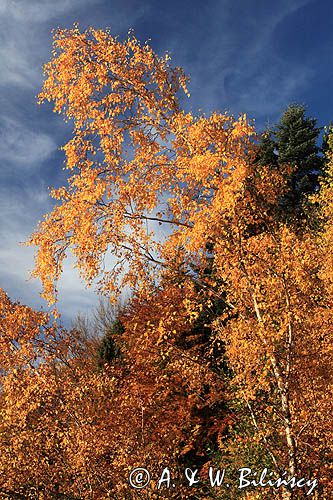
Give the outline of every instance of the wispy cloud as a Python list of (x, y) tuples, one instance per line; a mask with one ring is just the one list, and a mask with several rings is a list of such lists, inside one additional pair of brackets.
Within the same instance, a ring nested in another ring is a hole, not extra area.
[(22, 21), (24, 24), (29, 23), (37, 23), (44, 22), (74, 10), (81, 6), (83, 4), (88, 7), (99, 2), (101, 0), (57, 0), (56, 2), (48, 0), (2, 0), (0, 4), (0, 13), (16, 21)]
[(53, 138), (44, 133), (31, 130), (17, 121), (3, 115), (0, 125), (0, 134), (1, 138), (0, 145), (0, 159), (2, 162), (2, 169), (6, 169), (6, 163), (15, 164), (16, 170), (24, 168), (27, 169), (46, 160), (57, 147)]
[[(152, 46), (160, 52), (167, 50), (172, 52), (174, 63), (182, 65), (191, 76), (191, 97), (186, 106), (210, 112), (216, 109), (247, 113), (264, 122), (269, 118), (274, 119), (284, 106), (311, 83), (313, 69), (301, 59), (291, 61), (281, 56), (274, 44), (277, 33), (283, 34), (284, 24), (311, 0), (285, 0), (248, 2), (244, 0), (192, 0), (161, 2), (134, 0), (0, 0), (0, 182), (0, 284), (14, 297), (34, 306), (42, 303), (38, 295), (41, 286), (37, 280), (26, 281), (33, 266), (33, 250), (18, 245), (30, 235), (41, 216), (52, 208), (47, 185), (56, 183), (61, 173), (61, 156), (55, 149), (63, 143), (65, 133), (70, 131), (57, 114), (51, 114), (47, 106), (36, 111), (35, 97), (41, 85), (43, 64), (50, 58), (51, 44), (51, 27), (70, 26), (77, 20), (81, 26), (111, 27), (113, 34), (126, 33), (129, 28), (134, 27), (138, 36), (144, 40), (152, 36)], [(69, 257), (59, 288), (61, 309), (67, 318), (75, 316), (76, 310), (88, 308), (97, 301), (93, 290), (86, 290), (73, 267), (73, 262)]]
[(40, 67), (46, 59), (46, 55), (51, 45), (45, 43), (45, 28), (49, 21), (68, 14), (78, 8), (89, 8), (101, 0), (57, 0), (56, 2), (48, 0), (0, 0), (0, 61), (1, 67), (0, 84), (14, 84), (32, 88), (38, 83), (41, 77)]
[[(177, 60), (191, 74), (191, 106), (210, 112), (218, 107), (222, 110), (226, 109), (235, 113), (246, 112), (260, 118), (280, 113), (282, 107), (286, 106), (295, 93), (306, 86), (311, 81), (312, 70), (301, 61), (292, 62), (282, 59), (275, 50), (272, 41), (276, 32), (288, 18), (304, 7), (311, 0), (281, 0), (273, 4), (261, 1), (255, 6), (240, 0), (231, 1), (225, 0), (218, 3), (214, 13), (207, 19), (209, 23), (203, 26), (204, 32), (198, 31), (194, 46), (182, 43), (183, 33), (177, 34), (173, 40), (173, 52)], [(191, 25), (183, 29), (194, 29)]]
[[(30, 279), (30, 273), (33, 267), (33, 259), (34, 249), (22, 245), (28, 238), (33, 230), (37, 220), (41, 218), (42, 214), (53, 207), (46, 187), (41, 180), (35, 186), (25, 187), (13, 186), (9, 187), (0, 187), (0, 210), (1, 214), (0, 237), (1, 241), (0, 250), (0, 287), (4, 288), (13, 299), (17, 299), (34, 307), (39, 307), (43, 304), (39, 296), (41, 289), (40, 282), (34, 279)], [(72, 259), (67, 259), (65, 266), (65, 270), (59, 288), (59, 309), (63, 316), (65, 323), (69, 324), (72, 318), (74, 318), (79, 310), (86, 310), (92, 308), (97, 302), (97, 298), (93, 289), (86, 289), (77, 272), (74, 268)], [(44, 302), (44, 308), (48, 308)]]
[[(60, 26), (71, 26), (77, 21), (82, 25), (104, 26), (112, 24), (115, 33), (128, 30), (149, 8), (147, 4), (133, 4), (132, 0), (124, 2), (116, 0), (107, 4), (101, 0), (0, 0), (0, 85), (1, 89), (0, 132), (0, 285), (15, 298), (35, 307), (41, 304), (39, 280), (27, 280), (33, 267), (33, 249), (19, 245), (31, 234), (42, 215), (52, 209), (47, 184), (53, 184), (61, 171), (61, 165), (51, 165), (55, 158), (59, 159), (60, 155), (55, 153), (58, 146), (62, 144), (65, 127), (59, 127), (61, 118), (44, 109), (36, 110), (35, 97), (41, 85), (43, 64), (50, 58), (51, 46), (51, 29)], [(79, 310), (90, 308), (97, 300), (93, 289), (87, 290), (74, 267), (73, 259), (69, 258), (65, 264), (65, 270), (59, 285), (59, 308), (67, 321)], [(47, 160), (49, 163), (47, 169), (40, 168)], [(110, 15), (106, 22), (105, 8)]]

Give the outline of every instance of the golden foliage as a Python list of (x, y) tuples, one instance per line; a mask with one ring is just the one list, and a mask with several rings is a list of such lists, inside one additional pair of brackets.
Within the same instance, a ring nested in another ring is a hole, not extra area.
[[(182, 88), (186, 92), (186, 78), (181, 68), (171, 68), (168, 57), (159, 58), (147, 44), (142, 46), (131, 34), (123, 43), (106, 31), (91, 29), (82, 33), (77, 28), (55, 32), (53, 58), (45, 67), (45, 82), (39, 99), (54, 102), (54, 110), (73, 122), (73, 137), (64, 147), (69, 184), (51, 192), (58, 203), (37, 227), (28, 244), (38, 246), (34, 274), (42, 280), (44, 297), (51, 303), (56, 300), (56, 282), (60, 277), (67, 250), (73, 251), (79, 271), (89, 285), (97, 279), (99, 290), (113, 298), (127, 285), (135, 293), (134, 314), (127, 319), (125, 349), (129, 372), (120, 365), (113, 368), (118, 376), (88, 375), (85, 367), (68, 358), (57, 375), (51, 375), (51, 364), (41, 365), (40, 372), (50, 382), (40, 382), (35, 390), (51, 405), (45, 411), (51, 416), (57, 386), (65, 400), (60, 431), (53, 422), (51, 442), (60, 442), (61, 452), (51, 465), (63, 484), (75, 489), (85, 498), (108, 491), (124, 492), (104, 482), (110, 480), (109, 463), (120, 473), (144, 458), (159, 466), (165, 458), (185, 455), (196, 447), (197, 436), (201, 436), (201, 419), (194, 425), (192, 410), (204, 399), (204, 405), (214, 405), (221, 397), (221, 373), (216, 377), (205, 359), (200, 365), (200, 356), (186, 357), (187, 349), (179, 350), (180, 337), (187, 334), (202, 312), (202, 307), (217, 297), (223, 302), (223, 311), (218, 313), (210, 341), (222, 344), (233, 375), (232, 384), (237, 395), (250, 410), (253, 401), (262, 403), (264, 412), (272, 418), (254, 437), (263, 443), (277, 468), (285, 467), (291, 477), (298, 472), (322, 476), (322, 494), (331, 488), (328, 444), (333, 439), (330, 418), (332, 395), (332, 177), (330, 172), (319, 197), (324, 224), (319, 236), (305, 228), (297, 233), (275, 217), (290, 169), (257, 166), (252, 160), (252, 147), (255, 131), (245, 115), (236, 119), (229, 114), (214, 113), (208, 117), (182, 112), (177, 95)], [(14, 341), (25, 347), (16, 356), (30, 354), (30, 345), (9, 320)], [(14, 406), (23, 401), (14, 373), (6, 379), (8, 394), (17, 394)], [(225, 421), (212, 423), (222, 451)], [(22, 439), (13, 438), (14, 456), (24, 457)], [(2, 355), (5, 368), (11, 363), (10, 342)], [(6, 400), (7, 422), (19, 418)], [(26, 367), (27, 386), (33, 388), (34, 373)], [(215, 388), (203, 397), (203, 380)], [(47, 464), (39, 480), (48, 485)], [(104, 265), (110, 253), (115, 259), (113, 267)], [(24, 309), (16, 308), (20, 323), (24, 323)], [(182, 432), (191, 434), (181, 450)], [(267, 439), (274, 431), (279, 438), (272, 444)], [(60, 466), (69, 463), (70, 477)], [(108, 399), (108, 403), (100, 408), (97, 401)], [(249, 412), (256, 427), (257, 415)], [(44, 461), (35, 453), (35, 461)], [(158, 452), (153, 444), (160, 441)], [(206, 273), (208, 260), (212, 266)]]

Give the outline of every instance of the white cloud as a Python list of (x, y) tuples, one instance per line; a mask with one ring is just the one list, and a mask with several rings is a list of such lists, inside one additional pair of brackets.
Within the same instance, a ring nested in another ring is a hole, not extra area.
[(48, 51), (51, 46), (50, 32), (48, 44), (44, 44), (45, 30), (45, 24), (49, 21), (83, 7), (89, 7), (101, 0), (59, 0), (55, 1), (45, 0), (0, 0), (0, 63), (1, 67), (0, 80), (0, 85), (14, 84), (29, 88), (36, 88), (41, 79), (41, 67), (48, 57)]
[(55, 1), (41, 0), (1, 0), (0, 7), (0, 12), (9, 18), (26, 23), (35, 23), (44, 22), (63, 14), (76, 9), (84, 4), (86, 6), (98, 3), (101, 0), (59, 0)]
[[(0, 116), (0, 157), (2, 177), (0, 187), (0, 284), (12, 297), (36, 308), (44, 302), (39, 298), (40, 284), (37, 280), (28, 280), (29, 274), (33, 267), (33, 249), (19, 245), (29, 237), (42, 215), (50, 210), (52, 205), (45, 183), (41, 178), (32, 186), (32, 179), (26, 167), (34, 174), (42, 162), (49, 158), (60, 144), (42, 129), (43, 121), (40, 126), (41, 130), (36, 129), (35, 120), (31, 120), (29, 106), (41, 85), (42, 75), (42, 66), (50, 57), (52, 39), (50, 29), (59, 25), (71, 26), (76, 20), (84, 24), (85, 20), (96, 26), (105, 24), (105, 18), (101, 19), (97, 6), (101, 0), (0, 0), (0, 84), (3, 103)], [(67, 320), (74, 317), (78, 310), (90, 308), (96, 303), (97, 298), (93, 289), (87, 290), (73, 267), (73, 259), (66, 260), (65, 269), (59, 287), (59, 309)], [(146, 4), (132, 10), (130, 2), (124, 4), (114, 1), (110, 9), (112, 25), (116, 33), (126, 30), (148, 9)], [(6, 175), (10, 171), (18, 174), (20, 187), (9, 181)], [(59, 117), (51, 114), (50, 119), (59, 122)]]
[[(26, 88), (35, 89), (41, 84), (42, 66), (50, 57), (51, 45), (51, 28), (55, 28), (60, 25), (72, 26), (74, 22), (80, 22), (90, 15), (89, 23), (94, 24), (99, 15), (98, 5), (103, 1), (101, 0), (0, 0), (0, 85), (14, 84)], [(117, 31), (130, 28), (136, 20), (145, 13), (149, 6), (145, 4), (132, 10), (130, 4), (114, 1), (110, 7), (112, 25)], [(106, 23), (103, 18), (102, 26)]]
[[(22, 190), (17, 187), (0, 187), (0, 209), (1, 217), (0, 236), (1, 240), (0, 253), (0, 285), (12, 298), (35, 308), (42, 306), (47, 310), (47, 305), (40, 297), (41, 285), (38, 279), (30, 279), (30, 273), (34, 265), (34, 248), (23, 246), (22, 242), (26, 241), (34, 229), (36, 222), (44, 212), (51, 209), (51, 205), (47, 188), (42, 184)], [(59, 291), (59, 309), (66, 324), (69, 325), (71, 320), (75, 318), (79, 310), (86, 312), (96, 305), (98, 300), (94, 289), (86, 289), (77, 272), (72, 265), (73, 261), (70, 257), (66, 262), (64, 272), (58, 287)]]
[(0, 146), (0, 159), (3, 163), (2, 168), (5, 168), (5, 162), (15, 163), (16, 168), (28, 167), (39, 163), (47, 159), (57, 147), (55, 141), (48, 135), (44, 133), (31, 130), (15, 120), (7, 117), (3, 117), (0, 126), (0, 133), (1, 137)]
[[(178, 35), (171, 39), (166, 38), (166, 49), (173, 49), (177, 63), (182, 64), (192, 76), (192, 103), (209, 111), (215, 108), (218, 102), (224, 107), (242, 110), (248, 108), (258, 115), (280, 111), (295, 91), (309, 81), (311, 74), (301, 63), (291, 68), (266, 48), (273, 34), (283, 20), (308, 2), (304, 0), (283, 0), (270, 5), (265, 14), (258, 21), (256, 8), (244, 24), (251, 27), (248, 39), (244, 42), (240, 30), (232, 26), (231, 8), (239, 8), (239, 15), (236, 22), (244, 21), (241, 4), (238, 0), (221, 0), (216, 11), (212, 10), (204, 33), (198, 33), (198, 42), (194, 50), (190, 25), (186, 37), (181, 29)], [(67, 26), (86, 17), (91, 25), (110, 23), (99, 17), (98, 8), (92, 9), (92, 5), (99, 4), (98, 0), (0, 0), (0, 84), (3, 96), (7, 95), (5, 90), (13, 87), (26, 92), (25, 97), (37, 93), (41, 80), (41, 65), (49, 59), (51, 44), (50, 28), (65, 21)], [(38, 295), (40, 288), (39, 281), (26, 281), (33, 266), (33, 250), (19, 245), (33, 230), (38, 219), (52, 207), (44, 183), (30, 187), (31, 178), (22, 176), (20, 181), (25, 183), (24, 189), (13, 186), (0, 186), (0, 239), (0, 285), (15, 297), (30, 305), (35, 306), (42, 303)], [(43, 131), (38, 131), (29, 124), (24, 108), (26, 102), (22, 102), (22, 115), (26, 119), (22, 122), (8, 114), (3, 116), (3, 121), (0, 125), (0, 149), (1, 169), (6, 169), (6, 163), (21, 173), (24, 166), (37, 166), (51, 155), (56, 147), (55, 140)], [(59, 308), (67, 318), (74, 317), (77, 311), (91, 307), (97, 300), (93, 290), (86, 290), (72, 266), (73, 261), (68, 259), (59, 287)], [(123, 2), (110, 0), (110, 22), (115, 33), (126, 30), (149, 9), (149, 1), (139, 8), (131, 9), (131, 2)], [(159, 226), (151, 224), (158, 234)]]
[(2, 24), (1, 22), (0, 47), (0, 61), (1, 67), (0, 80), (0, 84), (13, 84), (25, 87), (32, 87), (35, 73), (31, 55), (28, 47), (24, 50), (22, 50), (22, 32), (12, 39), (8, 28), (2, 28)]
[[(33, 257), (34, 253), (33, 249), (24, 247), (19, 244), (22, 238), (22, 232), (17, 233), (10, 233), (10, 237), (3, 240), (3, 245), (0, 249), (0, 285), (11, 298), (37, 309), (41, 307), (48, 309), (46, 302), (40, 298), (41, 286), (40, 281), (29, 277), (33, 266)], [(64, 272), (58, 286), (59, 294), (58, 299), (58, 308), (67, 326), (77, 315), (79, 311), (86, 313), (92, 309), (98, 302), (98, 298), (96, 292), (93, 288), (87, 289), (74, 268), (68, 263), (65, 267)]]

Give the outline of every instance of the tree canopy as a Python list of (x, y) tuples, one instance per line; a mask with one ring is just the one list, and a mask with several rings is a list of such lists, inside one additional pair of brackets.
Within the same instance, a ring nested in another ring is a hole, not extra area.
[[(102, 336), (93, 339), (86, 335), (82, 321), (70, 332), (48, 323), (49, 317), (12, 303), (5, 294), (0, 295), (3, 375), (1, 453), (1, 494), (37, 498), (137, 498), (127, 483), (131, 468), (148, 464), (155, 478), (165, 462), (179, 472), (186, 467), (198, 467), (203, 474), (212, 465), (220, 467), (230, 463), (230, 475), (240, 467), (270, 468), (277, 476), (284, 471), (288, 478), (319, 477), (318, 498), (327, 498), (332, 485), (331, 471), (332, 331), (333, 262), (332, 257), (332, 151), (327, 151), (327, 175), (321, 181), (321, 190), (299, 188), (318, 162), (315, 121), (304, 117), (304, 109), (296, 106), (288, 108), (276, 130), (277, 151), (272, 133), (265, 134), (258, 152), (256, 131), (245, 115), (236, 118), (226, 112), (195, 116), (182, 110), (178, 94), (187, 91), (184, 70), (172, 67), (168, 56), (158, 57), (148, 44), (141, 45), (132, 34), (122, 42), (108, 31), (90, 29), (82, 32), (77, 28), (55, 31), (53, 57), (45, 67), (45, 79), (39, 101), (53, 101), (55, 110), (73, 125), (73, 136), (63, 147), (66, 156), (67, 184), (51, 192), (56, 201), (54, 209), (40, 222), (28, 244), (37, 246), (34, 275), (42, 280), (44, 298), (54, 304), (65, 257), (71, 251), (82, 277), (114, 302), (124, 287), (131, 289), (131, 300), (115, 317), (102, 310)], [(315, 230), (306, 224), (301, 232), (275, 209), (290, 192), (292, 178), (294, 194), (304, 192), (316, 207), (322, 224)], [(202, 498), (238, 498), (237, 487), (213, 491), (206, 481), (194, 491)], [(302, 494), (289, 487), (279, 491), (269, 489), (270, 498), (295, 498)], [(143, 498), (171, 497), (168, 490), (157, 492), (154, 480)], [(184, 482), (179, 485), (179, 498), (195, 497)], [(244, 494), (247, 499), (264, 498), (253, 488)]]

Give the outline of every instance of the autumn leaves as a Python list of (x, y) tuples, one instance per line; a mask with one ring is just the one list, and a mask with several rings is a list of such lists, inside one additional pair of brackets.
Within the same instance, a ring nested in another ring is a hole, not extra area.
[[(125, 285), (132, 289), (132, 298), (121, 320), (125, 326), (117, 340), (120, 355), (97, 372), (92, 359), (77, 350), (74, 332), (63, 332), (62, 342), (57, 347), (57, 335), (46, 329), (41, 342), (43, 349), (32, 362), (41, 357), (57, 382), (50, 387), (47, 399), (51, 406), (27, 410), (25, 425), (29, 454), (32, 437), (44, 424), (49, 433), (43, 475), (31, 473), (31, 481), (46, 482), (47, 470), (57, 471), (58, 483), (48, 481), (48, 496), (55, 488), (85, 498), (122, 498), (121, 469), (142, 462), (142, 455), (156, 467), (169, 457), (177, 467), (190, 461), (204, 467), (222, 460), (262, 460), (259, 465), (287, 471), (288, 476), (326, 473), (320, 490), (324, 495), (329, 488), (327, 440), (333, 438), (328, 426), (332, 389), (331, 342), (332, 298), (332, 228), (330, 222), (332, 181), (328, 174), (321, 191), (313, 200), (320, 211), (322, 224), (318, 230), (281, 218), (281, 202), (295, 165), (256, 163), (255, 130), (247, 118), (215, 113), (207, 117), (183, 113), (177, 94), (187, 86), (182, 69), (170, 67), (169, 58), (159, 58), (148, 45), (142, 45), (131, 35), (123, 43), (106, 31), (91, 30), (81, 33), (77, 28), (55, 32), (53, 59), (45, 66), (45, 82), (39, 99), (53, 101), (55, 110), (73, 123), (73, 137), (64, 147), (69, 182), (51, 194), (60, 202), (42, 221), (28, 243), (37, 246), (35, 274), (43, 283), (43, 296), (51, 303), (56, 302), (56, 287), (67, 251), (73, 252), (77, 267), (88, 283), (94, 282), (105, 295), (114, 300)], [(17, 333), (9, 340), (3, 337), (8, 353), (12, 343), (24, 358), (45, 325), (43, 319), (34, 325), (35, 312), (30, 311), (25, 320), (21, 309), (16, 306)], [(9, 431), (13, 408), (3, 401), (3, 410), (7, 416), (5, 433), (10, 441), (20, 439)], [(68, 477), (52, 454), (56, 445), (70, 468)], [(6, 311), (0, 321), (9, 322), (11, 303), (4, 294), (1, 299)], [(110, 252), (115, 257), (114, 267), (107, 268), (103, 262)], [(162, 235), (153, 233), (155, 223), (167, 228)], [(51, 337), (55, 355), (45, 353)], [(71, 449), (76, 450), (76, 461), (68, 458)], [(9, 385), (4, 399), (15, 389)], [(32, 377), (26, 387), (38, 383)], [(119, 475), (110, 477), (111, 468)]]

